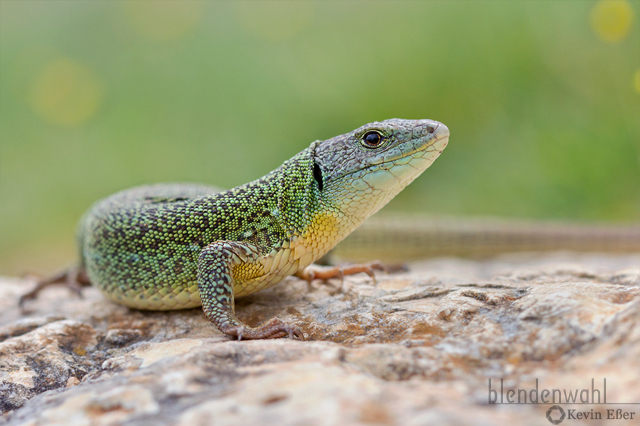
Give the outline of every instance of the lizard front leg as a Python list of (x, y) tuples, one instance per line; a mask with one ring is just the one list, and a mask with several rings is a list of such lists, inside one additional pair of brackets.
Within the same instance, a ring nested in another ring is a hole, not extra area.
[(237, 337), (239, 339), (262, 339), (283, 337), (288, 335), (304, 340), (304, 334), (295, 326), (289, 325), (276, 318), (256, 328), (246, 325), (236, 318), (235, 314), (233, 286), (238, 283), (233, 271), (244, 266), (256, 265), (260, 254), (255, 246), (250, 244), (232, 241), (218, 241), (209, 245), (202, 250), (198, 260), (198, 286), (203, 309), (206, 317), (217, 326), (219, 330), (228, 335)]

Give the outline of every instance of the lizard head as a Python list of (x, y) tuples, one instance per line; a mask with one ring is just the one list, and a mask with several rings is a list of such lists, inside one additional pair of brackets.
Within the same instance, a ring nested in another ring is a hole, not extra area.
[(314, 153), (314, 177), (317, 183), (321, 199), (333, 205), (345, 214), (355, 217), (365, 218), (376, 212), (431, 165), (448, 143), (449, 131), (444, 124), (430, 120), (413, 120), (392, 119), (367, 124), (349, 133), (327, 140), (315, 142), (312, 146)]

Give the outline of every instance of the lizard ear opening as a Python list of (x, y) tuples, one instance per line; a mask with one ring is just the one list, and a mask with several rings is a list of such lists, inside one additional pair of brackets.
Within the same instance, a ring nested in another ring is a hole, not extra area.
[(314, 162), (314, 166), (313, 173), (314, 178), (318, 184), (319, 190), (322, 191), (323, 189), (323, 178), (322, 171), (320, 167), (317, 163)]

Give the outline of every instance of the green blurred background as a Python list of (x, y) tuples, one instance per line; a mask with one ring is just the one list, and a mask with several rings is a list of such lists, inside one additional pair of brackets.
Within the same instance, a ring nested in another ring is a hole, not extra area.
[(345, 133), (368, 122), (390, 118), (432, 118), (446, 123), (452, 132), (449, 146), (428, 172), (395, 198), (384, 211), (407, 210), (443, 215), (471, 215), (623, 222), (640, 221), (640, 0), (589, 1), (257, 2), (143, 1), (0, 1), (0, 273), (49, 272), (75, 260), (73, 233), (77, 219), (95, 200), (129, 186), (160, 181), (198, 181), (228, 188), (262, 176), (314, 141)]

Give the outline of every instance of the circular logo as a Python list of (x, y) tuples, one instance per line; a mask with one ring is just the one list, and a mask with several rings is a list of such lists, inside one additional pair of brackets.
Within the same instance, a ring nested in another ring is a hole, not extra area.
[[(553, 405), (548, 409), (546, 413), (546, 417), (551, 424), (557, 425), (562, 422), (565, 418), (565, 412), (561, 407), (557, 405)], [(557, 410), (559, 413), (558, 415), (556, 412)]]

